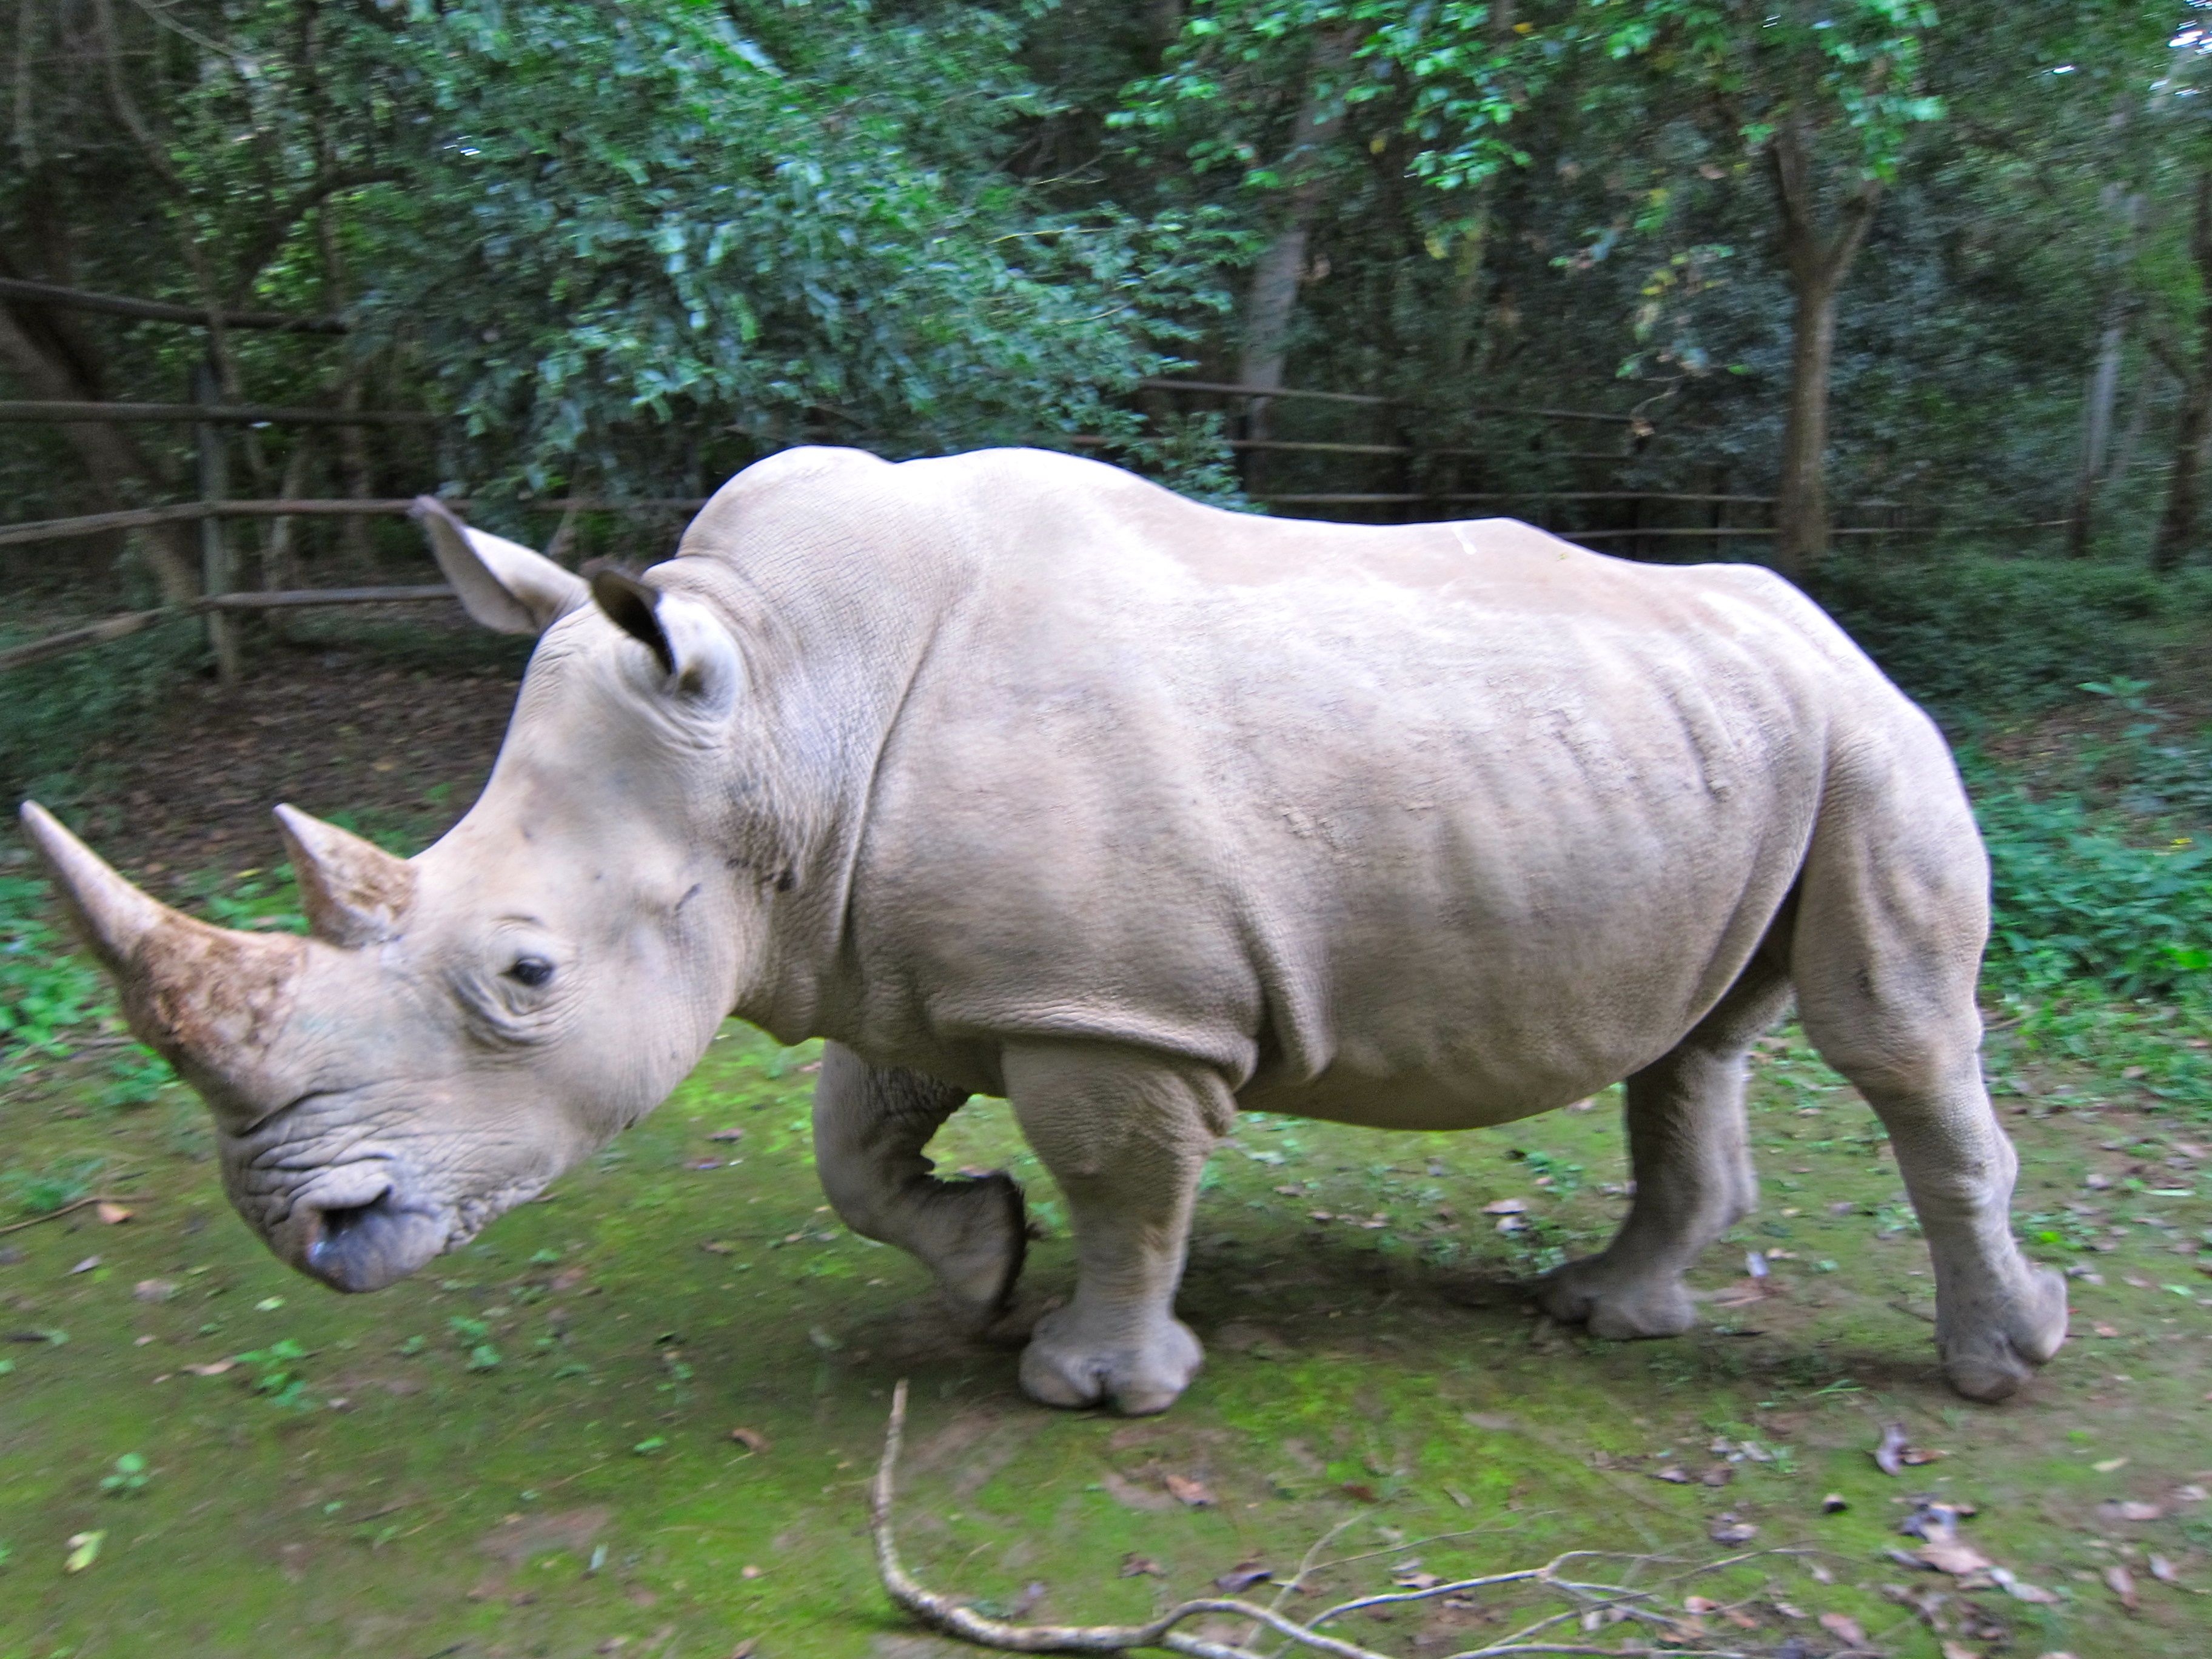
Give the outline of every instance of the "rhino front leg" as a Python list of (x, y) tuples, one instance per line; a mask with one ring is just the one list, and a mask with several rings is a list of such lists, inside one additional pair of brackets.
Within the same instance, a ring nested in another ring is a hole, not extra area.
[(1069, 1203), (1079, 1265), (1073, 1300), (1040, 1320), (1020, 1365), (1023, 1388), (1043, 1404), (1075, 1408), (1105, 1402), (1132, 1416), (1165, 1410), (1182, 1392), (1202, 1363), (1202, 1348), (1173, 1312), (1199, 1182), (1206, 1157), (1234, 1120), (1235, 1105), (1224, 1080), (1202, 1066), (1139, 1050), (1091, 1043), (1009, 1047), (1003, 1059), (1006, 1087), (1022, 1129)]
[(1002, 1170), (976, 1178), (939, 1179), (922, 1150), (947, 1117), (968, 1098), (964, 1092), (911, 1072), (872, 1066), (850, 1050), (834, 1042), (825, 1045), (815, 1097), (813, 1120), (817, 1172), (830, 1203), (853, 1231), (910, 1252), (933, 1270), (947, 1302), (965, 1324), (981, 1329), (1005, 1311), (1023, 1263), (1027, 1233), (1021, 1187)]
[(1747, 1146), (1745, 1094), (1748, 1046), (1786, 1007), (1790, 986), (1778, 968), (1757, 961), (1723, 1000), (1675, 1049), (1626, 1080), (1626, 1127), (1636, 1190), (1629, 1217), (1606, 1250), (1557, 1269), (1545, 1282), (1539, 1296), (1543, 1310), (1562, 1322), (1585, 1322), (1593, 1335), (1615, 1340), (1673, 1336), (1690, 1329), (1696, 1316), (1683, 1276), (1707, 1247), (1755, 1206), (1758, 1186)]

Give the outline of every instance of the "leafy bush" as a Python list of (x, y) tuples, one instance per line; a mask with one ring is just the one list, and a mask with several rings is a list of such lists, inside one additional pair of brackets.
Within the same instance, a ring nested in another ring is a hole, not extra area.
[(107, 1009), (107, 987), (99, 973), (81, 957), (67, 953), (67, 944), (46, 913), (46, 884), (21, 877), (0, 876), (0, 1079), (27, 1052), (58, 1050), (64, 1033)]
[(2002, 775), (1977, 768), (1976, 808), (1991, 860), (1994, 926), (1986, 971), (1992, 983), (2007, 990), (2040, 989), (2075, 981), (2131, 998), (2212, 995), (2212, 849), (2193, 837), (2174, 836), (2154, 845), (2131, 837), (2070, 796), (2038, 800)]
[(2035, 713), (2074, 696), (2081, 683), (2130, 675), (2148, 678), (2164, 665), (2174, 628), (2212, 618), (2212, 570), (2160, 580), (2136, 564), (1993, 558), (1957, 554), (1904, 566), (1877, 563), (1863, 555), (1838, 556), (1824, 567), (1813, 594), (1909, 695), (1947, 717)]

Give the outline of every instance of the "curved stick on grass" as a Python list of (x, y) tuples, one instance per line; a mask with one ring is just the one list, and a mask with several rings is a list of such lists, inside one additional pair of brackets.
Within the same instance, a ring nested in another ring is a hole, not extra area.
[[(1338, 1659), (1395, 1659), (1392, 1656), (1313, 1628), (1322, 1620), (1377, 1603), (1429, 1600), (1459, 1590), (1511, 1583), (1539, 1583), (1581, 1602), (1570, 1616), (1650, 1594), (1623, 1586), (1583, 1583), (1557, 1577), (1561, 1565), (1598, 1553), (1571, 1551), (1543, 1566), (1340, 1603), (1308, 1624), (1288, 1619), (1273, 1607), (1230, 1596), (1187, 1600), (1142, 1625), (1076, 1626), (1018, 1623), (988, 1617), (951, 1596), (927, 1589), (908, 1573), (898, 1556), (893, 1528), (896, 1469), (902, 1447), (908, 1387), (903, 1378), (895, 1387), (884, 1449), (870, 1492), (870, 1530), (884, 1589), (896, 1606), (935, 1631), (979, 1646), (1007, 1652), (1114, 1654), (1154, 1648), (1201, 1659), (1273, 1659), (1248, 1646), (1218, 1641), (1179, 1627), (1191, 1620), (1208, 1613), (1246, 1620), (1285, 1639), (1291, 1646)], [(1511, 1638), (1454, 1656), (1451, 1659), (1501, 1659), (1517, 1655), (1578, 1655), (1623, 1659), (1648, 1649), (1530, 1642)], [(1734, 1650), (1668, 1649), (1668, 1659), (1753, 1659), (1753, 1656)], [(1547, 1619), (1514, 1635), (1531, 1635), (1557, 1620)]]

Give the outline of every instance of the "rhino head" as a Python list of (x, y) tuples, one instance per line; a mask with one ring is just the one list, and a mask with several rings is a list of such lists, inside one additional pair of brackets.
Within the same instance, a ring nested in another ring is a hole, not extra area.
[(760, 956), (763, 921), (746, 876), (726, 757), (745, 671), (732, 631), (707, 599), (602, 571), (587, 582), (529, 550), (471, 529), (429, 500), (418, 504), (441, 565), (476, 619), (503, 631), (542, 633), (490, 781), (466, 816), (430, 848), (406, 860), (286, 805), (275, 809), (312, 929), (307, 937), (226, 930), (169, 908), (132, 885), (33, 802), (21, 816), (86, 943), (116, 980), (132, 1030), (173, 1064), (213, 1111), (226, 1189), (238, 1211), (283, 1261), (341, 1291), (377, 1290), (463, 1242), (655, 1105), (697, 1061)]

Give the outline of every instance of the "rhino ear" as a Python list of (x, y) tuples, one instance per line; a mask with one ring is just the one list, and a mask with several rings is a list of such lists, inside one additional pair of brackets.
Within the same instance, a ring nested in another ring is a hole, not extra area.
[(414, 504), (413, 514), (424, 526), (436, 561), (470, 616), (484, 626), (503, 633), (536, 635), (585, 601), (586, 588), (580, 578), (530, 549), (465, 525), (449, 508), (432, 496), (420, 496)]
[(611, 567), (602, 566), (592, 571), (589, 592), (603, 614), (652, 653), (668, 691), (702, 714), (720, 714), (733, 704), (742, 666), (735, 642), (729, 631), (705, 605), (686, 595), (666, 593)]

